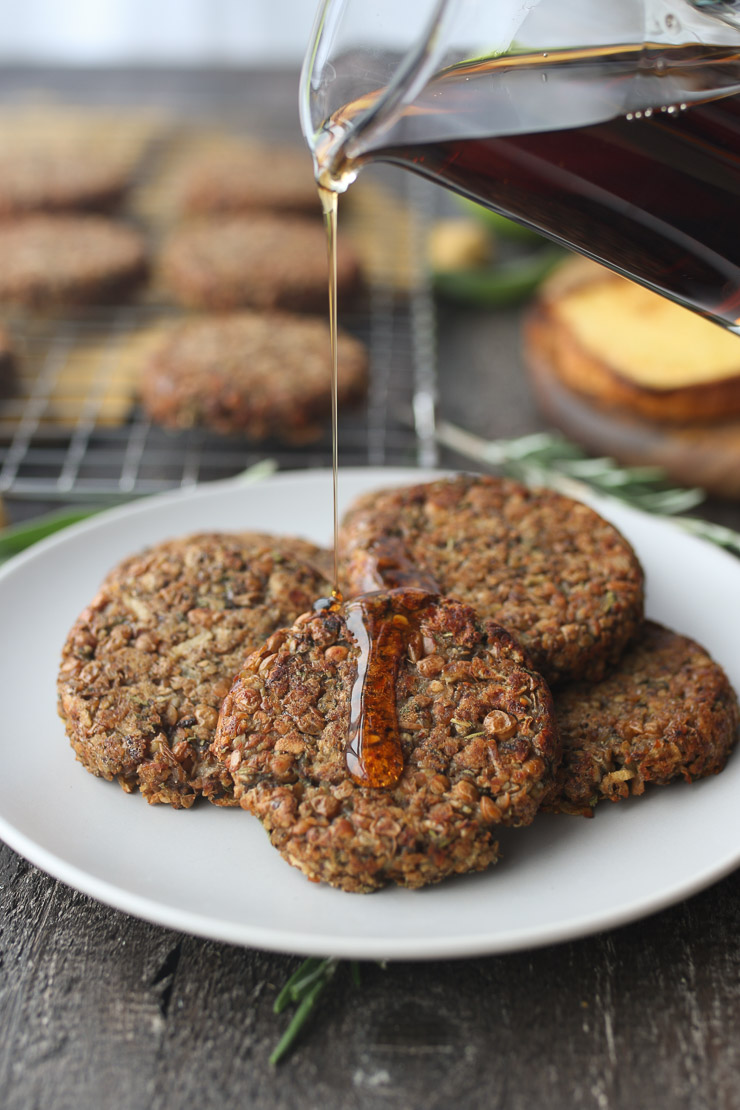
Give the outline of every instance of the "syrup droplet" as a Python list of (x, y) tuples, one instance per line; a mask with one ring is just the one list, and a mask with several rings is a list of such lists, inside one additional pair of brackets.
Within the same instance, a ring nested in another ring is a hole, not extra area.
[(402, 539), (396, 536), (384, 536), (372, 543), (367, 562), (363, 568), (360, 585), (364, 592), (380, 589), (416, 588), (432, 594), (441, 594), (440, 586), (431, 574), (413, 562), (409, 555)]
[(316, 613), (326, 611), (334, 612), (339, 610), (342, 603), (342, 595), (337, 591), (332, 591), (331, 596), (319, 598), (313, 603), (313, 609)]

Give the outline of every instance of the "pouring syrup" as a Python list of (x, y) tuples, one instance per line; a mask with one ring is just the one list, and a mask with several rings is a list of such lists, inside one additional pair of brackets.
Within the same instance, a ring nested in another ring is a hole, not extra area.
[[(351, 777), (359, 784), (375, 788), (392, 787), (403, 773), (403, 756), (396, 710), (396, 680), (401, 661), (406, 653), (416, 654), (421, 616), (438, 592), (436, 583), (413, 566), (397, 541), (389, 540), (375, 547), (371, 554), (366, 593), (348, 602), (345, 607), (347, 630), (358, 646), (356, 676), (351, 695), (350, 717), (346, 749), (346, 764)], [(332, 435), (333, 583), (331, 597), (316, 602), (316, 610), (338, 609), (343, 601), (339, 578), (338, 531), (338, 353), (336, 253), (339, 191), (319, 182), (318, 189), (326, 226), (329, 281), (329, 315), (331, 359)]]

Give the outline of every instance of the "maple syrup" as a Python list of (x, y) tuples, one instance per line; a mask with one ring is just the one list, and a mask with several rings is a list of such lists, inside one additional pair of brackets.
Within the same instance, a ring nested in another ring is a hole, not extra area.
[(415, 564), (410, 558), (401, 537), (386, 536), (375, 540), (370, 551), (367, 563), (364, 567), (360, 582), (363, 592), (411, 587), (424, 590), (437, 595), (441, 592), (438, 584), (432, 575)]
[[(672, 47), (610, 46), (484, 59), (451, 66), (441, 71), (372, 146), (350, 156), (356, 123), (368, 118), (378, 91), (344, 106), (327, 121), (312, 146), (326, 222), (330, 264), (329, 296), (333, 375), (334, 592), (327, 605), (341, 602), (338, 578), (336, 267), (337, 196), (352, 183), (365, 161), (396, 163), (534, 228), (740, 333), (740, 53), (699, 43)], [(365, 585), (395, 588), (355, 599), (346, 605), (347, 627), (359, 646), (357, 677), (353, 688), (347, 754), (347, 766), (356, 782), (379, 787), (391, 786), (403, 771), (394, 692), (399, 664), (417, 628), (420, 614), (437, 592), (436, 582), (416, 571), (399, 542), (389, 539), (373, 551)]]
[(327, 237), (329, 313), (331, 368), (332, 455), (333, 548), (333, 581), (332, 596), (341, 602), (341, 594), (339, 586), (338, 555), (338, 336), (337, 313), (337, 237), (338, 193), (320, 184), (318, 189), (323, 212)]
[[(353, 779), (361, 785), (377, 788), (391, 787), (403, 772), (403, 758), (396, 711), (396, 680), (399, 666), (413, 638), (419, 636), (419, 623), (423, 608), (439, 593), (436, 582), (413, 565), (399, 540), (389, 538), (374, 546), (369, 589), (382, 588), (382, 592), (364, 594), (345, 605), (347, 629), (358, 645), (357, 669), (352, 691), (346, 753), (347, 768)], [(329, 283), (329, 316), (332, 376), (332, 494), (333, 526), (333, 584), (331, 597), (319, 599), (314, 606), (316, 611), (338, 610), (343, 602), (339, 581), (338, 536), (338, 373), (336, 247), (338, 205), (338, 193), (319, 184), (327, 236)]]
[(396, 683), (400, 663), (416, 640), (420, 640), (420, 623), (425, 611), (437, 595), (420, 589), (402, 588), (362, 595), (345, 604), (347, 629), (357, 643), (359, 650), (356, 676), (351, 695), (349, 734), (346, 750), (347, 767), (353, 779), (361, 785), (376, 787), (390, 787), (397, 782), (403, 772), (403, 756), (396, 709)]
[(734, 330), (740, 330), (740, 55), (732, 49), (699, 44), (630, 50), (619, 45), (481, 60), (444, 69), (371, 148), (352, 158), (354, 127), (372, 104), (373, 94), (345, 106), (328, 121), (316, 142), (314, 157), (338, 189), (345, 189), (365, 162), (384, 161), (405, 167), (531, 227), (567, 247), (575, 249)]

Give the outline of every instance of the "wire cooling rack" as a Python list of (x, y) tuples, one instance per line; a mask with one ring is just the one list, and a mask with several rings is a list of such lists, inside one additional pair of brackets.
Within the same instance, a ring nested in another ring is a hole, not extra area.
[[(331, 462), (330, 427), (319, 442), (295, 447), (276, 442), (252, 443), (238, 436), (224, 437), (196, 427), (173, 433), (153, 425), (136, 402), (136, 383), (152, 331), (175, 312), (171, 307), (141, 303), (50, 318), (9, 321), (20, 356), (14, 382), (0, 396), (0, 494), (8, 499), (108, 502), (229, 477), (268, 457), (282, 469), (324, 467)], [(340, 463), (348, 466), (434, 465), (437, 456), (434, 441), (435, 367), (433, 302), (422, 265), (415, 265), (400, 284), (388, 277), (382, 265), (375, 266), (362, 307), (351, 315), (340, 313), (340, 326), (364, 340), (369, 350), (370, 367), (368, 395), (360, 406), (340, 413)], [(424, 183), (402, 174), (401, 202), (411, 217), (408, 257), (422, 259), (426, 200)]]
[[(152, 313), (123, 307), (95, 318), (68, 317), (28, 331), (24, 337), (25, 365), (15, 395), (0, 402), (0, 494), (30, 499), (55, 499), (129, 497), (231, 476), (266, 457), (282, 468), (308, 468), (328, 465), (331, 457), (330, 433), (309, 446), (289, 447), (277, 441), (252, 444), (239, 437), (218, 436), (197, 427), (170, 433), (152, 424), (126, 390), (131, 370), (136, 368), (130, 341), (153, 321)], [(407, 296), (378, 288), (371, 291), (368, 316), (345, 320), (344, 327), (366, 341), (370, 352), (370, 379), (366, 402), (339, 415), (340, 462), (350, 466), (433, 465), (433, 375), (429, 338), (432, 321), (425, 298), (417, 292)]]

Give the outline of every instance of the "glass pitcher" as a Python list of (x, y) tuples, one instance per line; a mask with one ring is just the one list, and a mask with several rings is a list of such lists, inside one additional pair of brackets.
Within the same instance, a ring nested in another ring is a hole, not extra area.
[(740, 1), (697, 0), (324, 0), (319, 10), (301, 81), (301, 120), (321, 185), (342, 193), (367, 161), (388, 161), (420, 173), (626, 275), (740, 333)]

